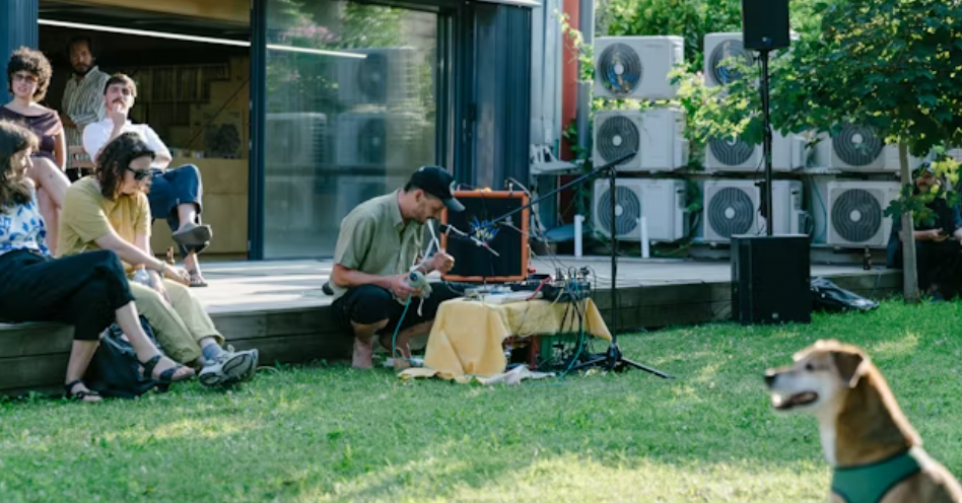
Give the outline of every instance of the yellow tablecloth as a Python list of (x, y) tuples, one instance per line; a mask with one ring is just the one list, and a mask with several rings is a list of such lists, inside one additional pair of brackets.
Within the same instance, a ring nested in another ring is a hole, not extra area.
[[(505, 339), (512, 336), (524, 337), (558, 333), (564, 328), (571, 332), (571, 318), (574, 314), (573, 308), (567, 321), (562, 328), (567, 303), (538, 300), (500, 304), (491, 304), (469, 299), (456, 299), (441, 303), (425, 350), (424, 367), (404, 370), (400, 375), (406, 378), (438, 376), (447, 379), (455, 379), (462, 382), (464, 376), (490, 377), (505, 372), (507, 363), (502, 344)], [(601, 315), (593, 301), (589, 299), (585, 301), (585, 332), (593, 336), (609, 340), (611, 336)]]

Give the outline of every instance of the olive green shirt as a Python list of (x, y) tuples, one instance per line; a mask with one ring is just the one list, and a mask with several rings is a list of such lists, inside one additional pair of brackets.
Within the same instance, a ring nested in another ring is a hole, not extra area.
[[(398, 202), (399, 190), (367, 201), (354, 209), (342, 220), (333, 262), (349, 269), (372, 275), (388, 276), (406, 273), (418, 262), (422, 244), (423, 225), (415, 221), (405, 222), (401, 214)], [(348, 290), (331, 283), (335, 301)]]

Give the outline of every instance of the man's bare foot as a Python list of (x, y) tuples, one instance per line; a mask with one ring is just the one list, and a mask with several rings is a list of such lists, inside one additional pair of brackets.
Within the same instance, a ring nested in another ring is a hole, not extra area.
[(352, 362), (352, 367), (362, 369), (369, 369), (373, 368), (373, 339), (363, 343), (360, 339), (355, 338)]
[[(392, 341), (393, 338), (391, 334), (382, 334), (379, 338), (379, 342), (389, 353), (393, 351), (392, 358), (395, 358), (396, 363), (398, 358), (411, 359), (412, 355), (409, 342), (404, 340), (399, 336), (397, 341)], [(393, 344), (396, 347), (392, 347), (392, 342)]]

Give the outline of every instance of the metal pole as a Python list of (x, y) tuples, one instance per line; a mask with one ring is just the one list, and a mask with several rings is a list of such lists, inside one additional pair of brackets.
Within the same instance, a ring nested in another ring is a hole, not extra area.
[(765, 162), (765, 173), (764, 194), (765, 206), (764, 211), (767, 227), (767, 236), (773, 236), (773, 221), (772, 180), (773, 175), (772, 160), (772, 144), (773, 140), (771, 131), (770, 116), (769, 83), (769, 50), (761, 50), (762, 74), (762, 79), (761, 94), (762, 100), (764, 129), (763, 134), (763, 151)]

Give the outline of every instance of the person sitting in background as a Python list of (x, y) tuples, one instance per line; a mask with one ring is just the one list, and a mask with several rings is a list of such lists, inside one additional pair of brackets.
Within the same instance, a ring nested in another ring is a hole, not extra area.
[(117, 74), (109, 79), (105, 87), (103, 97), (107, 111), (107, 118), (86, 127), (83, 133), (84, 149), (97, 165), (100, 153), (109, 142), (127, 132), (137, 133), (155, 154), (151, 175), (152, 181), (148, 199), (152, 215), (156, 218), (164, 218), (170, 227), (190, 276), (190, 286), (195, 287), (207, 286), (201, 272), (197, 255), (209, 245), (212, 235), (211, 226), (201, 225), (202, 199), (202, 185), (200, 172), (196, 166), (188, 165), (173, 169), (166, 169), (172, 160), (171, 153), (152, 128), (145, 124), (135, 125), (128, 120), (128, 115), (135, 102), (137, 91), (135, 83), (127, 75)]
[(82, 178), (67, 190), (59, 251), (64, 255), (74, 255), (98, 249), (112, 250), (128, 265), (134, 280), (130, 288), (139, 309), (154, 328), (157, 339), (167, 354), (177, 361), (201, 368), (198, 380), (206, 386), (228, 385), (251, 379), (258, 363), (258, 350), (234, 352), (232, 348), (222, 349), (224, 339), (201, 304), (185, 285), (190, 284), (187, 272), (164, 263), (153, 256), (149, 244), (151, 215), (145, 192), (151, 182), (151, 165), (155, 158), (153, 152), (137, 133), (127, 132), (110, 141), (99, 155), (95, 175)]
[[(962, 215), (957, 205), (950, 205), (944, 196), (946, 185), (943, 180), (939, 180), (930, 162), (923, 162), (913, 174), (915, 195), (934, 192), (934, 198), (925, 204), (933, 218), (931, 222), (921, 222), (915, 227), (914, 240), (916, 248), (918, 282), (922, 291), (946, 299), (950, 299), (962, 293)], [(892, 268), (903, 268), (902, 231), (901, 213), (893, 216), (893, 224), (887, 250), (887, 267)]]
[(19, 124), (33, 132), (39, 139), (38, 147), (33, 153), (34, 158), (30, 169), (27, 174), (37, 189), (37, 196), (41, 214), (44, 218), (50, 241), (50, 250), (55, 253), (60, 215), (66, 190), (70, 183), (65, 173), (66, 150), (63, 126), (57, 112), (39, 104), (46, 94), (52, 75), (52, 69), (48, 60), (41, 52), (27, 48), (21, 48), (14, 52), (7, 66), (7, 74), (9, 90), (14, 99), (0, 108), (0, 120), (6, 120)]
[[(71, 39), (67, 45), (67, 55), (74, 73), (66, 84), (61, 103), (61, 119), (65, 127), (67, 147), (82, 147), (82, 132), (87, 125), (103, 120), (106, 116), (106, 109), (103, 97), (103, 91), (110, 76), (95, 65), (92, 40), (86, 36), (79, 36)], [(68, 175), (73, 182), (81, 176), (68, 168)]]
[(144, 375), (166, 383), (187, 380), (194, 376), (193, 370), (176, 364), (162, 355), (143, 330), (121, 262), (114, 252), (100, 251), (56, 260), (52, 258), (46, 245), (46, 225), (38, 210), (33, 182), (27, 175), (32, 166), (31, 154), (39, 145), (38, 139), (28, 130), (10, 122), (0, 121), (0, 319), (15, 322), (59, 322), (74, 326), (74, 338), (66, 370), (65, 392), (68, 397), (85, 402), (101, 401), (101, 397), (84, 384), (83, 377), (97, 349), (101, 333), (115, 322), (122, 328), (144, 367)]
[(454, 178), (441, 167), (420, 167), (403, 189), (364, 202), (349, 213), (342, 221), (335, 251), (334, 264), (330, 283), (335, 297), (332, 306), (336, 321), (351, 329), (355, 337), (352, 365), (357, 368), (371, 368), (373, 364), (373, 338), (377, 335), (382, 346), (393, 350), (392, 336), (395, 329), (400, 329), (396, 343), (404, 358), (411, 358), (409, 342), (415, 336), (429, 333), (439, 305), (445, 301), (459, 296), (442, 283), (431, 283), (431, 293), (419, 310), (416, 304), (405, 313), (405, 305), (410, 297), (420, 297), (422, 291), (413, 289), (408, 282), (409, 271), (415, 269), (427, 275), (434, 271), (445, 273), (453, 268), (454, 258), (441, 250), (425, 262), (420, 262), (421, 240), (427, 219), (439, 219), (445, 207), (452, 211), (463, 211), (463, 206), (453, 196)]

